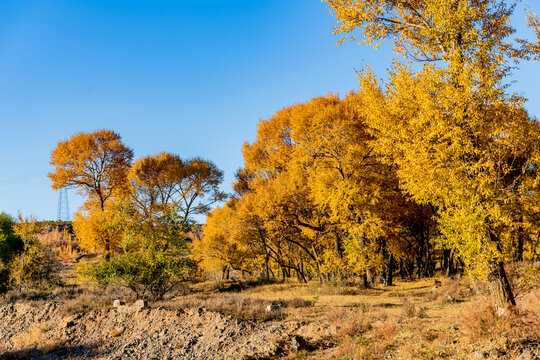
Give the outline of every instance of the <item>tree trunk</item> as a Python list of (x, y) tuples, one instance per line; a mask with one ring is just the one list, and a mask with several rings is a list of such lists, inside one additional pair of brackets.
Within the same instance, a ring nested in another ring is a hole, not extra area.
[(394, 259), (393, 255), (390, 255), (390, 259), (388, 267), (387, 282), (386, 281), (387, 286), (392, 286), (393, 284), (393, 279), (394, 263)]
[(449, 276), (454, 273), (453, 265), (454, 259), (454, 254), (455, 250), (452, 248), (448, 257), (448, 262), (446, 270), (446, 276)]
[(343, 258), (343, 248), (340, 234), (336, 230), (335, 235), (336, 235), (335, 239), (335, 243), (334, 245), (337, 256), (341, 259)]
[(495, 302), (501, 305), (505, 305), (509, 304), (515, 306), (516, 304), (515, 299), (510, 282), (509, 281), (506, 274), (504, 264), (501, 260), (500, 262), (495, 262), (490, 265), (491, 271), (489, 277), (492, 287), (492, 291), (495, 298)]
[(429, 236), (430, 235), (426, 234), (425, 239), (426, 255), (424, 272), (423, 277), (433, 276), (433, 269), (432, 258), (431, 249), (429, 241)]
[[(503, 261), (499, 260), (500, 261), (494, 261), (490, 263), (490, 273), (488, 277), (492, 285), (493, 294), (495, 298), (496, 303), (503, 305), (509, 304), (515, 306), (516, 304), (515, 299), (510, 282), (509, 281), (506, 274)], [(489, 235), (492, 242), (495, 242), (497, 245), (497, 250), (502, 253), (501, 245), (499, 235), (491, 231)]]
[(266, 280), (268, 283), (270, 278), (269, 263), (269, 258), (268, 251), (265, 256), (265, 274)]
[(520, 226), (518, 230), (518, 243), (516, 256), (516, 260), (519, 261), (523, 261), (524, 243), (524, 239), (523, 228)]
[(369, 285), (368, 278), (368, 271), (366, 271), (368, 270), (364, 271), (363, 276), (363, 282), (364, 286), (366, 289), (370, 287)]

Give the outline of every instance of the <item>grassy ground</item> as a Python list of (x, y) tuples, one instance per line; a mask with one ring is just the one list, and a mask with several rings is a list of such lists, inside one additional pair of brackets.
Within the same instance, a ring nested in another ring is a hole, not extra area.
[[(493, 306), (489, 299), (479, 294), (476, 288), (464, 277), (459, 279), (433, 278), (407, 282), (397, 282), (394, 286), (363, 289), (337, 284), (321, 284), (313, 282), (307, 284), (293, 283), (264, 285), (246, 289), (236, 293), (221, 293), (213, 291), (205, 291), (166, 302), (166, 306), (204, 306), (211, 310), (227, 313), (237, 317), (259, 321), (276, 320), (288, 323), (297, 323), (295, 333), (313, 341), (306, 350), (292, 352), (287, 358), (294, 359), (467, 359), (531, 359), (540, 358), (540, 290), (532, 291), (521, 296), (515, 309), (499, 309)], [(264, 307), (270, 303), (282, 304), (281, 314), (267, 314)]]

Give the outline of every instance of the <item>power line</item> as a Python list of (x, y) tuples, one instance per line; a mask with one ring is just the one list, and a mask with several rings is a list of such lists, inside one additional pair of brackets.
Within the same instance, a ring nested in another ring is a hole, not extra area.
[(1, 180), (0, 182), (0, 186), (10, 185), (27, 181), (40, 177), (41, 177), (49, 172), (47, 171), (42, 171), (38, 172), (22, 176), (9, 179)]

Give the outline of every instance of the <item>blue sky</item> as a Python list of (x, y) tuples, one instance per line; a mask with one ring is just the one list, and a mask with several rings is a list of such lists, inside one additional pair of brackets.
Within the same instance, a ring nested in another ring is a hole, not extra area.
[[(229, 191), (236, 170), (242, 166), (241, 146), (246, 141), (254, 141), (258, 120), (267, 118), (280, 108), (331, 92), (344, 95), (358, 86), (354, 69), (369, 65), (382, 77), (392, 57), (389, 47), (375, 50), (348, 42), (338, 47), (330, 31), (334, 22), (325, 4), (318, 0), (174, 1), (151, 1), (1, 0), (0, 9), (0, 210), (13, 214), (34, 215), (42, 219), (55, 219), (58, 195), (50, 187), (46, 174), (49, 169), (49, 155), (57, 142), (77, 132), (108, 128), (120, 133), (125, 143), (134, 150), (136, 158), (164, 151), (178, 154), (183, 157), (201, 156), (215, 162), (225, 173), (224, 190)], [(516, 89), (533, 100), (527, 105), (532, 114), (540, 114), (537, 64), (527, 64), (515, 73)], [(70, 190), (70, 209), (73, 213), (83, 201)], [(516, 21), (523, 23), (521, 14)]]

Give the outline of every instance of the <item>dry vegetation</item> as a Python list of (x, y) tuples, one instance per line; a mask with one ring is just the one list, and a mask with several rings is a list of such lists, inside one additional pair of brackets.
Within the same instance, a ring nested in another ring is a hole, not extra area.
[[(540, 289), (532, 290), (520, 297), (518, 306), (514, 309), (499, 310), (474, 288), (480, 287), (464, 277), (456, 279), (440, 278), (441, 286), (434, 286), (435, 279), (399, 283), (395, 286), (364, 289), (339, 284), (299, 283), (265, 285), (244, 290), (237, 294), (196, 294), (165, 304), (190, 307), (204, 306), (210, 310), (230, 314), (239, 318), (261, 320), (268, 320), (272, 318), (263, 311), (268, 303), (283, 304), (282, 313), (273, 315), (274, 319), (299, 324), (296, 333), (312, 341), (307, 350), (291, 353), (288, 357), (296, 359), (380, 359), (384, 358), (403, 359), (467, 359), (473, 357), (491, 359), (512, 359), (522, 355), (522, 359), (534, 359), (540, 352)], [(326, 332), (322, 335), (319, 327), (315, 332), (308, 326), (315, 323), (325, 324)]]
[[(275, 357), (293, 359), (461, 359), (479, 358), (492, 359), (536, 359), (540, 353), (540, 289), (530, 289), (518, 298), (518, 305), (515, 309), (494, 307), (489, 299), (482, 295), (481, 288), (464, 277), (453, 279), (446, 278), (399, 282), (395, 286), (364, 289), (345, 284), (285, 283), (252, 286), (230, 282), (217, 284), (207, 283), (193, 285), (189, 294), (149, 304), (151, 308), (174, 312), (181, 311), (219, 313), (223, 316), (271, 327), (276, 325), (283, 330), (283, 336), (273, 340), (283, 351)], [(4, 305), (15, 302), (29, 303), (34, 307), (42, 307), (49, 302), (62, 303), (58, 310), (63, 318), (79, 317), (90, 312), (111, 307), (111, 300), (116, 296), (128, 301), (134, 300), (112, 288), (102, 293), (74, 287), (67, 287), (47, 293), (23, 293), (19, 298), (12, 294), (4, 297)], [(42, 354), (58, 354), (66, 345), (67, 339), (53, 331), (57, 323), (44, 321), (21, 330), (9, 339), (19, 358), (23, 358), (31, 351), (38, 351)], [(122, 341), (126, 327), (118, 326), (107, 330), (108, 338)], [(290, 345), (291, 336), (299, 336), (307, 342), (298, 350)], [(267, 313), (266, 308), (270, 304), (281, 305), (281, 311)]]

